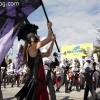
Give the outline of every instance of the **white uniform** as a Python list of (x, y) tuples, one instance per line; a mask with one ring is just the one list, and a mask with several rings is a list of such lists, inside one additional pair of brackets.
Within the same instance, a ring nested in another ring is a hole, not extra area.
[(80, 73), (85, 73), (85, 72), (84, 68), (80, 68)]
[(60, 68), (66, 68), (66, 63), (65, 65), (62, 61), (59, 65)]
[(11, 63), (8, 65), (9, 67), (8, 71), (7, 69), (7, 74), (11, 73), (12, 75), (14, 71), (14, 67), (13, 63)]
[(89, 73), (89, 72), (94, 70), (92, 64), (91, 64), (87, 62), (84, 64), (85, 73)]

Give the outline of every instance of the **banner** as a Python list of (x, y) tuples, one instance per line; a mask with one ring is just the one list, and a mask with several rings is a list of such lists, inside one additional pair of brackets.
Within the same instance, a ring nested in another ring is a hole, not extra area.
[[(7, 53), (13, 44), (14, 41), (17, 36), (18, 30), (19, 32), (20, 27), (25, 20), (27, 20), (27, 17), (33, 12), (40, 6), (41, 6), (41, 4), (40, 0), (0, 0), (1, 1), (3, 2), (0, 2), (0, 64), (1, 64)], [(10, 6), (10, 4), (12, 5), (14, 6)], [(17, 1), (19, 2), (16, 2)]]
[[(65, 58), (82, 58), (82, 56), (87, 56), (84, 52), (84, 50), (87, 54), (91, 54), (91, 53), (93, 50), (93, 43), (87, 43), (85, 44), (81, 44), (71, 45), (65, 46), (61, 46), (61, 51), (62, 53), (66, 52)], [(88, 51), (87, 52), (87, 50), (88, 50)]]

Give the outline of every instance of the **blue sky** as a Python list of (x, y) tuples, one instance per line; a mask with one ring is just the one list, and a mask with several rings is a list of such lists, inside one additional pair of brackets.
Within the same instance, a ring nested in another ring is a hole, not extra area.
[[(49, 19), (53, 24), (52, 28), (54, 33), (56, 36), (57, 42), (59, 46), (60, 49), (62, 45), (76, 44), (87, 43), (89, 43), (94, 42), (96, 45), (96, 38), (99, 36), (95, 33), (99, 33), (95, 30), (98, 29), (100, 29), (100, 0), (43, 0), (46, 11), (48, 15)], [(48, 32), (47, 29), (47, 24), (46, 20), (42, 7), (40, 7), (28, 17), (28, 19), (30, 22), (35, 24), (39, 26), (38, 33), (41, 38), (44, 37), (46, 37)], [(17, 38), (14, 43), (14, 52), (16, 52), (17, 44), (18, 43)], [(53, 52), (58, 50), (56, 48), (56, 47), (54, 47)], [(21, 44), (23, 44), (22, 41)]]

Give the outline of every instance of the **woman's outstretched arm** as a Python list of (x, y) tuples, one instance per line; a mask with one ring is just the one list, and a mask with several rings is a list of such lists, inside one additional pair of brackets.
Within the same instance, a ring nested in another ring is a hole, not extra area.
[(43, 53), (41, 52), (42, 57), (49, 57), (51, 55), (53, 48), (54, 44), (54, 40), (53, 40), (49, 48), (46, 53)]
[(50, 21), (49, 23), (47, 23), (48, 30), (48, 34), (47, 38), (43, 40), (38, 42), (36, 46), (36, 49), (38, 49), (49, 43), (51, 41), (53, 41), (51, 40), (55, 37), (54, 36), (51, 30), (52, 24)]

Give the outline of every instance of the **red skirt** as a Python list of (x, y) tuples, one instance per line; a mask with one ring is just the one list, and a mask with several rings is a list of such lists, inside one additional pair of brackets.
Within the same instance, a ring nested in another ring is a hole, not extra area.
[(42, 63), (40, 63), (38, 75), (38, 78), (42, 79), (44, 82), (44, 84), (40, 82), (38, 82), (37, 90), (36, 95), (36, 100), (49, 100), (49, 98), (46, 85), (45, 77), (44, 68)]

